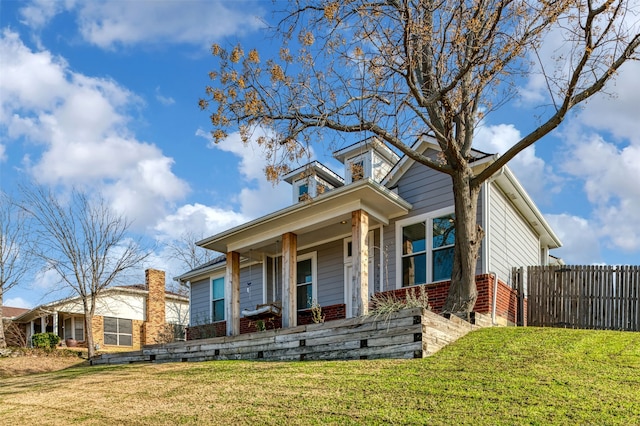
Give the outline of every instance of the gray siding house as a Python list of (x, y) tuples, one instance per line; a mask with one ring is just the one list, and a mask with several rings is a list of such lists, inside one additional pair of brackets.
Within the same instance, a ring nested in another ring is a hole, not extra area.
[[(197, 242), (201, 247), (223, 253), (219, 258), (176, 278), (190, 287), (190, 323), (192, 327), (213, 325), (218, 335), (234, 335), (255, 330), (256, 318), (268, 318), (272, 327), (289, 327), (311, 321), (310, 307), (320, 305), (327, 320), (353, 317), (366, 313), (370, 296), (378, 292), (403, 293), (407, 288), (418, 287), (428, 292), (432, 310), (439, 311), (448, 290), (455, 241), (453, 195), (450, 177), (405, 157), (401, 158), (373, 137), (333, 153), (345, 166), (345, 177), (341, 177), (316, 161), (289, 173), (283, 178), (292, 185), (293, 202), (291, 206)], [(474, 310), (491, 314), (495, 323), (507, 324), (515, 322), (517, 309), (511, 274), (513, 267), (547, 264), (550, 249), (560, 247), (561, 242), (507, 166), (483, 184), (479, 201), (477, 222), (486, 230), (477, 266), (478, 301)], [(413, 149), (428, 155), (437, 155), (438, 148), (434, 141), (426, 139)], [(482, 168), (494, 161), (495, 156), (475, 151), (474, 167)]]

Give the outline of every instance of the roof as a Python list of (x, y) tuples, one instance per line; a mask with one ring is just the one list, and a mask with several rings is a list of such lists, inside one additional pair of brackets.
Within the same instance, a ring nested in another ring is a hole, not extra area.
[[(66, 298), (40, 305), (32, 309), (26, 311), (13, 318), (14, 321), (28, 321), (40, 315), (40, 313), (50, 313), (55, 307), (80, 300), (80, 296), (74, 296)], [(145, 284), (137, 284), (131, 285), (114, 286), (104, 289), (101, 294), (104, 295), (110, 293), (125, 293), (142, 295), (146, 295), (148, 291)], [(188, 303), (188, 297), (173, 292), (165, 291), (166, 298)]]
[[(550, 248), (558, 248), (563, 245), (526, 191), (512, 172), (508, 166), (504, 166), (501, 171), (495, 174), (493, 179), (496, 183), (509, 197), (518, 210), (538, 234), (542, 242)], [(394, 187), (402, 177), (416, 161), (405, 155), (392, 169), (382, 183), (390, 188)], [(486, 153), (472, 148), (473, 168), (484, 168), (496, 160), (498, 155)], [(440, 152), (440, 148), (433, 137), (428, 137), (418, 142), (412, 148), (418, 152), (423, 152), (430, 148)]]
[(19, 316), (29, 311), (31, 309), (26, 308), (22, 308), (6, 306), (2, 306), (2, 317), (11, 319)]
[[(394, 166), (383, 180), (381, 183), (392, 189), (397, 184), (400, 179), (410, 168), (416, 161), (405, 154)], [(491, 162), (495, 160), (496, 156), (495, 154), (491, 154), (472, 148), (471, 151), (471, 157), (474, 169)], [(427, 136), (415, 143), (411, 148), (418, 153), (423, 153), (428, 149), (432, 149), (436, 151), (441, 151), (441, 149), (433, 137)]]
[[(197, 242), (199, 246), (222, 253), (242, 249), (248, 251), (275, 244), (286, 232), (298, 233), (298, 243), (299, 247), (314, 241), (318, 241), (328, 237), (328, 232), (351, 232), (351, 215), (353, 211), (361, 209), (368, 212), (372, 220), (387, 225), (390, 219), (404, 215), (411, 209), (411, 204), (392, 191), (370, 179), (363, 179), (353, 183), (324, 193), (306, 202), (298, 203)], [(339, 229), (339, 223), (344, 227)]]
[(519, 211), (538, 234), (542, 243), (546, 245), (551, 249), (561, 247), (562, 243), (537, 207), (508, 166), (504, 166), (494, 177), (496, 183), (507, 195)]
[(291, 184), (295, 181), (311, 175), (316, 175), (335, 187), (344, 186), (344, 179), (330, 169), (328, 167), (317, 161), (313, 161), (298, 168), (290, 172), (282, 177), (283, 180)]
[(336, 151), (333, 154), (334, 158), (344, 163), (346, 159), (356, 156), (369, 149), (372, 148), (381, 155), (388, 161), (393, 164), (397, 163), (399, 161), (400, 157), (394, 152), (384, 143), (380, 142), (380, 140), (374, 136), (368, 138)]
[(194, 277), (200, 275), (204, 274), (218, 268), (226, 263), (226, 255), (221, 255), (206, 263), (198, 266), (191, 270), (174, 278), (175, 281), (181, 282), (185, 282)]

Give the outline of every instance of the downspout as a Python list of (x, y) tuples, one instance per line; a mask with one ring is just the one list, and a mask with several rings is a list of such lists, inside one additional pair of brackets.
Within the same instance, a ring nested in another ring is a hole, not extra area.
[(492, 311), (491, 317), (493, 326), (497, 325), (496, 321), (497, 301), (498, 280), (498, 276), (497, 273), (493, 272), (489, 272), (490, 275), (493, 275), (493, 280), (494, 286), (493, 290)]

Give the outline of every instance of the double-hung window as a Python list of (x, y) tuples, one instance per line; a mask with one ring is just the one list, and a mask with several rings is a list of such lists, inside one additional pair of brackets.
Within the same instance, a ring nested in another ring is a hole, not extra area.
[(314, 252), (308, 254), (299, 256), (297, 263), (296, 287), (297, 307), (298, 310), (302, 310), (311, 308), (313, 301), (316, 300), (317, 284), (316, 257), (316, 253)]
[(455, 242), (454, 215), (451, 207), (413, 218), (407, 219), (397, 222), (397, 241), (399, 245), (398, 256), (398, 262), (401, 266), (398, 271), (397, 278), (403, 287), (450, 279), (453, 265), (453, 247)]
[(221, 321), (225, 319), (224, 287), (224, 277), (219, 277), (211, 280), (212, 290), (212, 306), (211, 317), (213, 322)]
[(104, 344), (107, 345), (128, 346), (132, 346), (132, 334), (133, 328), (131, 319), (127, 319), (110, 317), (104, 317)]

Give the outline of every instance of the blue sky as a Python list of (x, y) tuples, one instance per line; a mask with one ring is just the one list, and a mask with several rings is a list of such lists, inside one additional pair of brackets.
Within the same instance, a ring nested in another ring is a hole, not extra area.
[[(229, 47), (238, 42), (266, 53), (274, 47), (264, 33), (264, 23), (272, 20), (270, 1), (51, 1), (1, 1), (0, 6), (0, 190), (15, 194), (18, 184), (31, 179), (60, 187), (77, 186), (102, 193), (114, 207), (134, 220), (134, 231), (158, 245), (147, 266), (166, 269), (171, 276), (183, 272), (167, 258), (163, 245), (188, 230), (205, 237), (290, 204), (290, 188), (285, 182), (274, 187), (264, 179), (260, 149), (243, 145), (235, 133), (220, 145), (210, 145), (208, 117), (197, 105), (209, 80), (207, 74), (215, 66), (208, 49), (213, 42)], [(606, 96), (599, 95), (573, 114), (558, 130), (515, 158), (510, 165), (565, 245), (554, 253), (569, 263), (640, 264), (640, 78), (640, 63), (626, 63)], [(491, 117), (478, 132), (476, 147), (489, 152), (501, 152), (534, 125), (543, 87), (539, 80), (522, 81), (522, 97)], [(51, 277), (39, 274), (5, 294), (6, 306), (34, 306), (50, 298)], [(318, 144), (315, 148), (317, 158), (343, 173)]]

